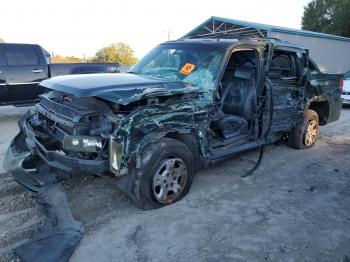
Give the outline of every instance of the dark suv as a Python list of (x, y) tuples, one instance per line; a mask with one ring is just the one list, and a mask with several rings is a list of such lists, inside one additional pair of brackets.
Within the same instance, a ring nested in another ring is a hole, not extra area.
[(19, 183), (34, 191), (42, 185), (50, 181), (79, 174), (102, 174), (115, 176), (119, 186), (139, 207), (146, 209), (156, 208), (173, 203), (186, 195), (190, 188), (195, 171), (199, 167), (235, 154), (286, 138), (290, 146), (303, 149), (312, 147), (316, 141), (319, 124), (324, 125), (339, 118), (341, 109), (340, 75), (322, 74), (309, 58), (307, 49), (276, 40), (238, 39), (194, 39), (167, 42), (156, 47), (126, 74), (100, 74), (63, 76), (43, 81), (40, 85), (52, 91), (42, 96), (36, 107), (36, 112), (25, 115), (20, 122), (20, 132), (12, 143), (5, 159), (5, 168), (12, 172)]

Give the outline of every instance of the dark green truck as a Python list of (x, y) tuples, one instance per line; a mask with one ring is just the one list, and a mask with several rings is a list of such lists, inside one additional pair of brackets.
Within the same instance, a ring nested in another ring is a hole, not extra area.
[(126, 74), (102, 74), (63, 76), (43, 81), (40, 85), (52, 91), (41, 96), (35, 111), (24, 116), (19, 123), (20, 132), (13, 141), (6, 155), (5, 168), (14, 174), (17, 181), (31, 190), (36, 191), (44, 184), (80, 174), (86, 175), (90, 174), (111, 175), (115, 177), (116, 183), (142, 209), (158, 208), (178, 201), (188, 193), (195, 171), (201, 166), (286, 138), (291, 147), (302, 149), (312, 147), (316, 141), (319, 125), (325, 125), (339, 118), (341, 110), (341, 90), (339, 85), (340, 75), (321, 73), (309, 57), (308, 49), (277, 40), (261, 39), (187, 39), (167, 42), (158, 46), (147, 55)]

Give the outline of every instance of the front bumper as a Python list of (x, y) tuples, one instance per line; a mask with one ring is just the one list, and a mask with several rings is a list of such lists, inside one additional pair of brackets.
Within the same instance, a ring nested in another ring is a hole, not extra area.
[(33, 153), (39, 156), (41, 160), (42, 160), (52, 169), (63, 171), (69, 173), (79, 172), (80, 173), (84, 172), (91, 173), (103, 173), (108, 171), (109, 165), (109, 160), (90, 160), (75, 158), (63, 155), (55, 151), (50, 151), (46, 149), (44, 145), (39, 142), (34, 135), (33, 141), (34, 139), (35, 146), (33, 149)]
[(14, 249), (18, 256), (24, 261), (67, 261), (83, 236), (84, 230), (80, 222), (76, 221), (71, 214), (64, 188), (57, 180), (58, 175), (53, 172), (45, 172), (36, 168), (35, 154), (27, 147), (27, 141), (32, 147), (35, 142), (31, 144), (31, 142), (25, 134), (23, 128), (20, 133), (13, 139), (6, 153), (3, 165), (5, 169), (11, 173), (17, 182), (26, 188), (31, 191), (31, 195), (37, 202), (40, 211), (46, 216), (42, 230), (33, 234), (30, 241), (22, 244)]
[[(31, 170), (36, 169), (38, 165), (36, 156), (37, 157), (50, 168), (50, 171), (61, 173), (69, 174), (71, 175), (81, 173), (86, 173), (95, 174), (109, 172), (109, 160), (97, 160), (82, 159), (65, 155), (63, 152), (49, 150), (39, 141), (40, 134), (33, 130), (27, 122), (27, 120), (30, 115), (25, 115), (19, 122), (20, 132), (13, 140), (6, 154), (4, 162), (4, 168), (9, 172), (15, 174), (26, 172), (27, 168)], [(27, 167), (22, 167), (25, 161)], [(30, 159), (34, 159), (31, 162)]]

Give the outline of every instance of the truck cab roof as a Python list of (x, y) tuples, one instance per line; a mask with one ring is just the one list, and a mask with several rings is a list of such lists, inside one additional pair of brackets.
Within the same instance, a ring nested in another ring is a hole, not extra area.
[(225, 48), (235, 45), (241, 42), (241, 43), (260, 44), (274, 44), (278, 47), (283, 49), (285, 48), (297, 50), (304, 52), (309, 49), (305, 46), (304, 46), (273, 38), (268, 38), (264, 39), (258, 38), (253, 38), (244, 37), (240, 38), (233, 38), (228, 39), (222, 38), (184, 38), (176, 40), (168, 41), (161, 44), (174, 44), (178, 43), (185, 44), (199, 44), (208, 45), (221, 46)]

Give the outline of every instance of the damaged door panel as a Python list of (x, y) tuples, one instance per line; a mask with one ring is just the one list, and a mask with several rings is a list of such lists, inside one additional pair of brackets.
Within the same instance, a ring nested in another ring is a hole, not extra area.
[(94, 174), (114, 176), (117, 186), (130, 197), (137, 206), (144, 209), (160, 208), (180, 200), (189, 192), (195, 171), (200, 167), (247, 150), (260, 147), (262, 151), (264, 145), (286, 137), (293, 148), (311, 148), (316, 141), (319, 123), (326, 124), (339, 118), (341, 101), (337, 83), (341, 76), (316, 74), (310, 69), (308, 50), (288, 43), (274, 40), (238, 39), (185, 39), (161, 44), (142, 59), (127, 74), (109, 74), (62, 76), (43, 81), (40, 86), (50, 89), (49, 93), (42, 95), (35, 111), (24, 116), (19, 122), (20, 132), (15, 138), (7, 152), (4, 165), (7, 170), (12, 173), (18, 182), (33, 192), (45, 190), (60, 181), (74, 176)]
[(305, 75), (306, 71), (304, 69), (306, 64), (305, 62), (306, 50), (293, 50), (293, 49), (276, 46), (273, 51), (273, 54), (270, 63), (268, 77), (272, 84), (274, 105), (273, 120), (271, 129), (272, 133), (280, 132), (285, 132), (292, 129), (295, 124), (304, 116), (304, 108), (303, 106), (305, 90)]

